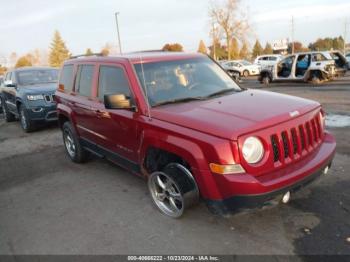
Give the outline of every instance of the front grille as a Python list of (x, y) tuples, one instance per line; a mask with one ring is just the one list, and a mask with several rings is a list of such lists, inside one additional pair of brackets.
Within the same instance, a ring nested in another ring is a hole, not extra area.
[(54, 101), (55, 95), (44, 95), (45, 101), (49, 103), (55, 102)]
[(280, 157), (279, 152), (280, 151), (278, 147), (278, 139), (277, 135), (272, 135), (271, 138), (271, 142), (273, 150), (274, 158), (274, 162), (277, 162), (278, 161)]
[(274, 162), (284, 162), (288, 158), (292, 159), (302, 154), (305, 150), (309, 152), (315, 148), (317, 144), (321, 143), (322, 134), (323, 130), (320, 124), (319, 115), (310, 120), (296, 127), (292, 127), (291, 129), (282, 131), (281, 133), (275, 133), (270, 136)]

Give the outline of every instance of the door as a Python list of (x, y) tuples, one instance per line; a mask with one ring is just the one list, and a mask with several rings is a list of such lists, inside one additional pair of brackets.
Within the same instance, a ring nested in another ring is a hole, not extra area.
[(5, 79), (4, 84), (3, 94), (5, 102), (9, 111), (17, 114), (16, 101), (16, 79), (15, 74), (13, 71), (11, 74), (11, 72), (7, 74)]
[(96, 134), (94, 133), (95, 117), (95, 113), (92, 107), (93, 103), (92, 94), (93, 87), (96, 83), (95, 70), (95, 65), (91, 64), (79, 64), (77, 70), (76, 79), (74, 87), (74, 91), (71, 99), (69, 103), (72, 108), (74, 112), (74, 116), (77, 124), (76, 124), (80, 137), (84, 139), (92, 144), (97, 143)]
[(288, 79), (286, 78), (291, 78), (294, 64), (295, 56), (289, 56), (281, 60), (277, 65), (277, 76), (279, 80)]
[(125, 166), (125, 160), (135, 164), (138, 163), (138, 149), (140, 139), (138, 135), (138, 118), (139, 114), (135, 110), (125, 109), (106, 109), (103, 102), (104, 100), (104, 95), (123, 94), (135, 101), (125, 68), (121, 65), (111, 64), (101, 64), (99, 68), (98, 87), (96, 101), (94, 105), (94, 108), (96, 116), (94, 128), (95, 133), (100, 134), (97, 138), (98, 144), (111, 153), (114, 154), (114, 158)]

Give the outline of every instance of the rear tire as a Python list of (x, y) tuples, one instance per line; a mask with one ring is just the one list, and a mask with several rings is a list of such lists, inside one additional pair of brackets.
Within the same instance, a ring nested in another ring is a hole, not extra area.
[(263, 76), (261, 82), (263, 84), (266, 86), (269, 86), (271, 81), (269, 77), (267, 76)]
[(148, 186), (153, 202), (163, 214), (173, 218), (178, 218), (182, 216), (186, 209), (196, 204), (199, 199), (199, 192), (196, 183), (188, 169), (182, 165), (175, 163), (167, 165), (162, 171), (157, 171), (151, 174), (148, 180)]
[(2, 99), (2, 109), (4, 116), (6, 122), (11, 122), (15, 121), (15, 116), (10, 112), (9, 111), (6, 102), (5, 104), (5, 99)]
[(88, 152), (83, 148), (75, 131), (73, 127), (70, 122), (69, 123), (68, 121), (63, 124), (62, 128), (63, 140), (66, 151), (71, 160), (76, 163), (82, 163), (86, 161), (88, 156)]

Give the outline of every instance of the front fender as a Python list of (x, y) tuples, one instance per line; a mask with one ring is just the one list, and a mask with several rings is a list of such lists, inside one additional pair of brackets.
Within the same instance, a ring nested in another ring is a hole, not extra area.
[[(176, 155), (180, 157), (190, 165), (192, 174), (198, 186), (201, 196), (207, 199), (220, 198), (221, 194), (214, 178), (209, 169), (208, 160), (205, 155), (209, 152), (204, 152), (199, 144), (195, 143), (195, 139), (188, 139), (177, 134), (165, 132), (161, 134), (158, 129), (156, 130), (148, 130), (144, 131), (141, 137), (142, 140), (140, 153), (141, 155), (141, 165), (144, 163), (148, 148), (152, 147), (160, 149)], [(149, 176), (146, 171), (142, 169), (145, 176)]]

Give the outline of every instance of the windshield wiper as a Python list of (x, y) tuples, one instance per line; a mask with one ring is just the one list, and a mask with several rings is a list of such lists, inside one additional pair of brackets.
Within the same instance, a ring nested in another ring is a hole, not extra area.
[(224, 89), (213, 93), (207, 96), (206, 98), (214, 97), (219, 95), (231, 92), (238, 92), (240, 91), (233, 88), (229, 88), (231, 89)]
[(197, 100), (203, 100), (203, 97), (186, 97), (188, 98), (177, 99), (164, 101), (156, 104), (152, 106), (154, 106), (155, 107), (163, 105), (170, 104), (180, 103), (192, 101)]

